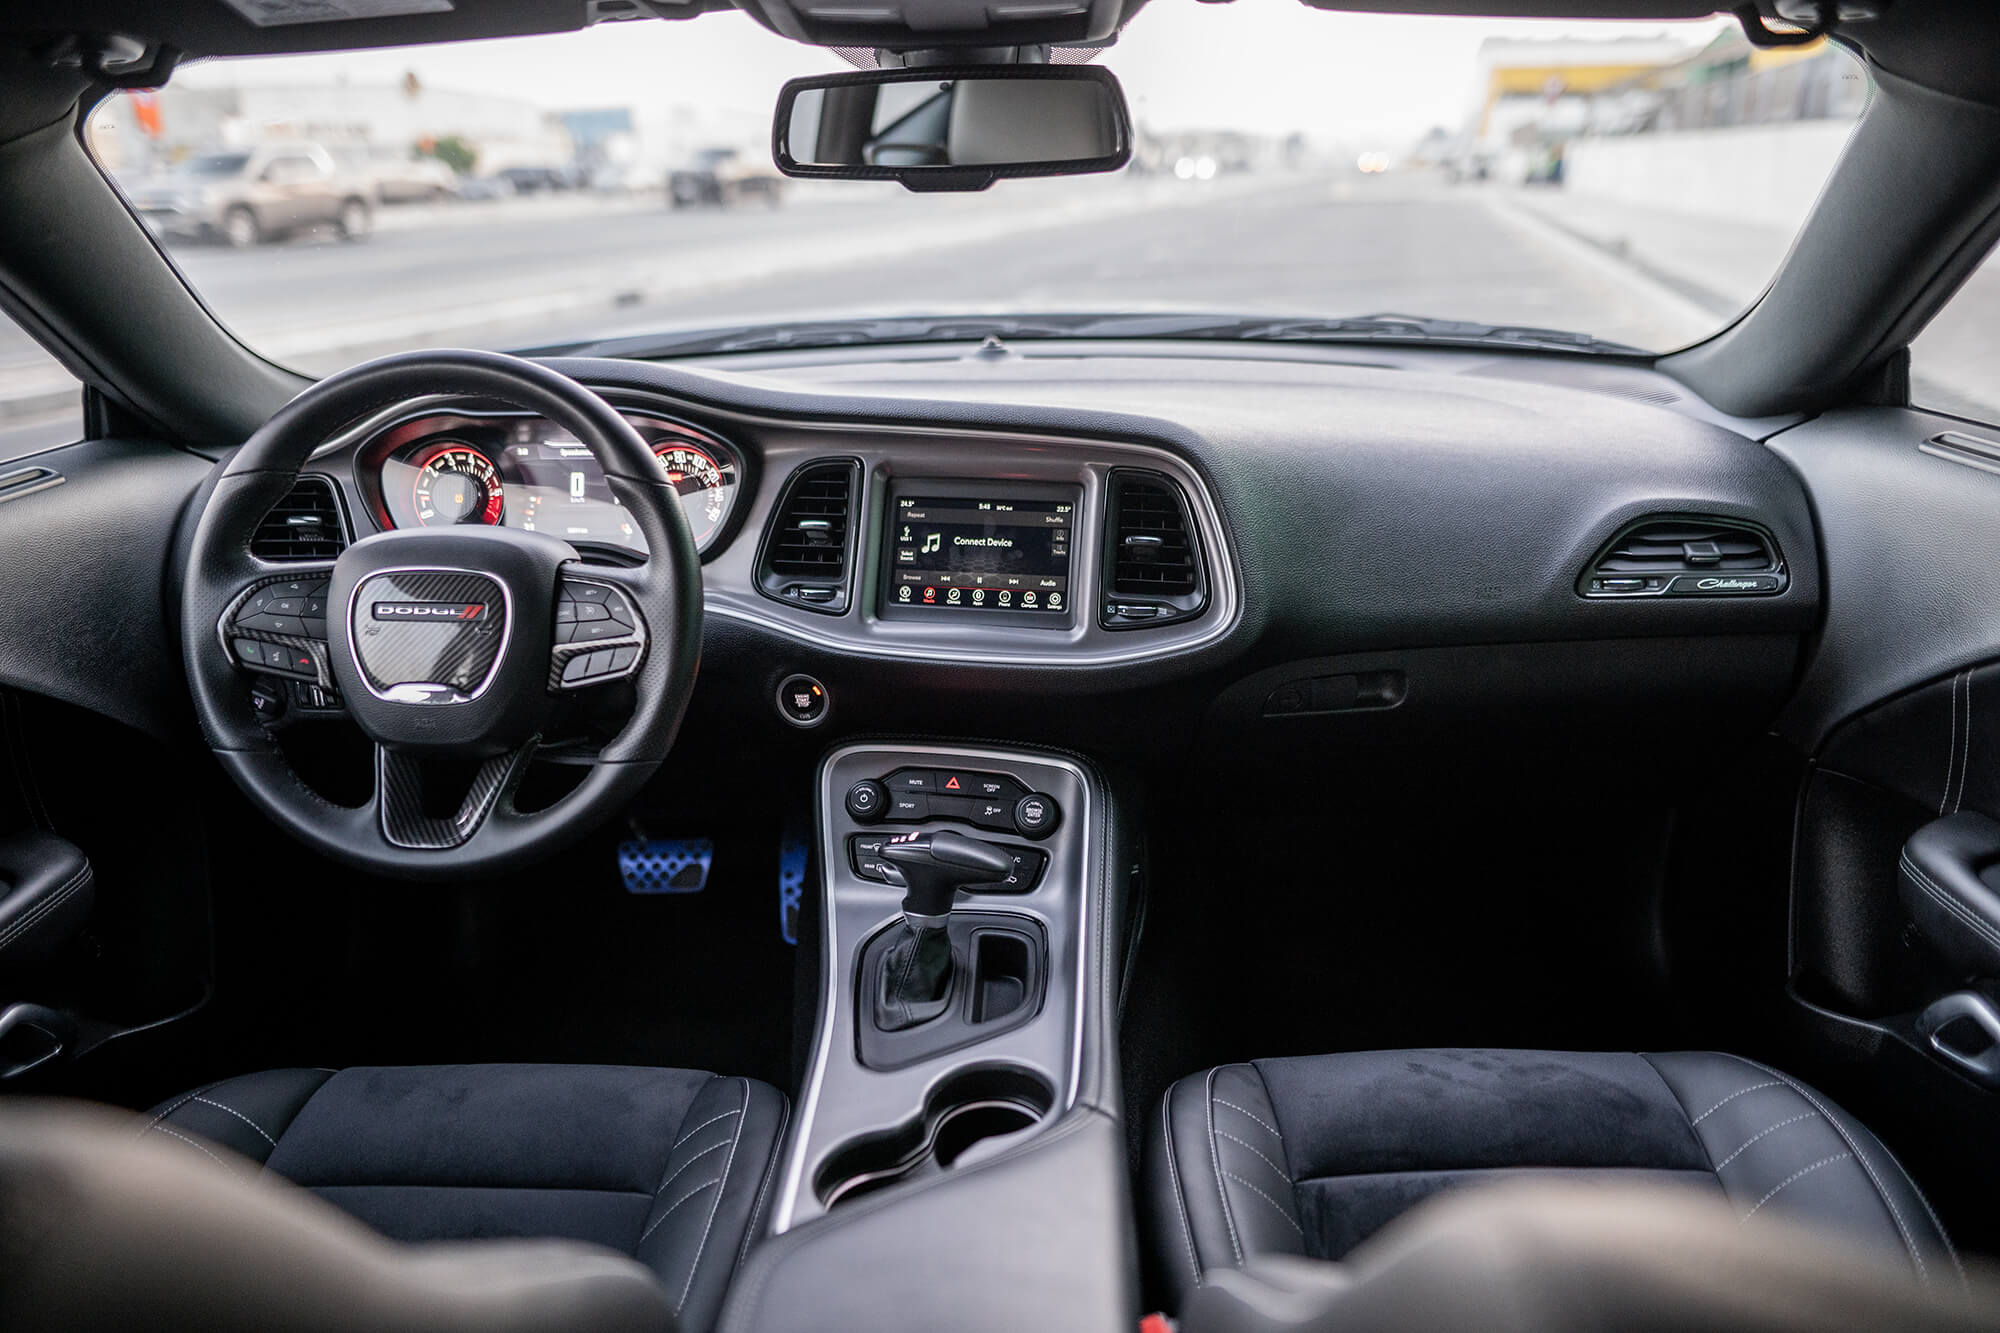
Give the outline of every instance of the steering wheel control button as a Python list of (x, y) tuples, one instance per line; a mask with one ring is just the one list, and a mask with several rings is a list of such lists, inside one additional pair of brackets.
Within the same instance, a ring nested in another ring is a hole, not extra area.
[(252, 639), (238, 638), (232, 641), (232, 648), (238, 660), (246, 666), (262, 666), (262, 645)]
[(830, 706), (830, 697), (825, 687), (815, 678), (802, 674), (796, 674), (784, 680), (777, 689), (776, 700), (781, 715), (792, 724), (803, 728), (816, 726), (825, 720)]
[[(554, 619), (554, 640), (557, 645), (631, 640), (639, 636), (637, 615), (622, 592), (607, 585), (566, 580), (561, 584)], [(620, 673), (631, 667), (638, 657), (638, 644), (605, 655), (601, 666), (575, 667), (575, 658), (564, 665), (560, 678), (564, 685), (592, 684)], [(576, 655), (590, 662), (597, 662), (597, 653)]]
[(1054, 799), (1042, 793), (1029, 793), (1018, 801), (1014, 810), (1014, 823), (1019, 832), (1031, 838), (1039, 839), (1047, 836), (1057, 828), (1061, 821), (1061, 811)]
[(873, 780), (863, 780), (850, 787), (845, 799), (845, 806), (850, 816), (860, 822), (871, 823), (883, 818), (890, 798), (881, 783)]

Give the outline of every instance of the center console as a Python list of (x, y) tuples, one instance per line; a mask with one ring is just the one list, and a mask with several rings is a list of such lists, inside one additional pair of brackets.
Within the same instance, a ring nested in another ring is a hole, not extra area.
[(1052, 755), (971, 748), (859, 744), (838, 749), (822, 764), (818, 787), (824, 987), (812, 1061), (773, 1222), (784, 1233), (879, 1191), (963, 1170), (1034, 1136), (1077, 1103), (1087, 1015), (1096, 991), (1093, 921), (1103, 912), (1103, 815), (1092, 779), (1080, 765)]
[[(1109, 791), (1087, 762), (1050, 752), (968, 745), (867, 742), (842, 745), (823, 759), (816, 781), (821, 990), (814, 1045), (769, 1211), (769, 1237), (747, 1253), (722, 1324), (730, 1333), (807, 1328), (926, 1327), (1060, 1330), (1132, 1327), (1138, 1316), (1136, 1257), (1114, 1035), (1118, 909), (1112, 868), (1126, 863)], [(927, 574), (1004, 574), (1008, 571), (916, 563)], [(955, 535), (985, 536), (990, 525), (974, 507)], [(921, 520), (912, 515), (912, 540), (922, 558)], [(924, 510), (936, 492), (912, 491)], [(994, 511), (1002, 533), (1017, 520)], [(928, 518), (953, 536), (935, 507)]]

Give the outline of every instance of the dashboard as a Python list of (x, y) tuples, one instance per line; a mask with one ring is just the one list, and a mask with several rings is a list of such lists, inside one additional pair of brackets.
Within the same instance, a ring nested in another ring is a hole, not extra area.
[[(523, 413), (478, 414), (436, 413), (400, 422), (362, 448), (357, 478), (380, 523), (387, 528), (438, 527), (460, 524), (496, 525), (550, 533), (584, 549), (617, 557), (645, 557), (646, 545), (613, 495), (595, 458), (575, 437), (541, 417)], [(652, 449), (667, 480), (677, 489), (698, 553), (711, 551), (729, 528), (744, 477), (743, 459), (734, 447), (710, 433), (665, 417), (629, 413), (625, 416)]]
[[(598, 391), (654, 446), (680, 494), (701, 555), (710, 663), (727, 661), (769, 698), (796, 671), (825, 680), (860, 662), (888, 698), (947, 679), (984, 690), (1111, 689), (1189, 679), (1263, 651), (1283, 679), (1253, 681), (1252, 715), (1323, 716), (1351, 693), (1384, 713), (1410, 714), (1399, 685), (1339, 656), (1472, 644), (1722, 642), (1737, 680), (1765, 670), (1741, 655), (1780, 649), (1817, 614), (1812, 528), (1795, 479), (1763, 446), (1722, 422), (1636, 400), (1658, 381), (1649, 371), (1563, 361), (1524, 363), (1410, 353), (1407, 366), (1356, 366), (1304, 351), (1229, 358), (1219, 354), (962, 356), (929, 350), (898, 361), (873, 348), (763, 358), (719, 368), (589, 359), (552, 363)], [(353, 538), (384, 528), (466, 521), (531, 527), (569, 539), (583, 560), (628, 563), (645, 558), (593, 460), (546, 421), (497, 404), (433, 397), (393, 405), (324, 444), (307, 470), (333, 486)], [(1597, 597), (1587, 575), (1607, 558), (1654, 559), (1644, 533), (1694, 517), (1761, 533), (1791, 579), (1741, 597)], [(1526, 381), (1526, 371), (1579, 378), (1576, 385)]]
[[(1020, 432), (778, 419), (597, 385), (650, 445), (675, 489), (703, 563), (706, 612), (812, 645), (875, 657), (1055, 666), (1108, 664), (1181, 653), (1228, 633), (1240, 608), (1221, 513), (1206, 486), (1181, 457), (1157, 446)], [(584, 561), (634, 563), (646, 559), (646, 546), (586, 447), (542, 416), (439, 398), (401, 404), (330, 442), (314, 455), (355, 515), (380, 530), (477, 524), (546, 532), (572, 543)]]

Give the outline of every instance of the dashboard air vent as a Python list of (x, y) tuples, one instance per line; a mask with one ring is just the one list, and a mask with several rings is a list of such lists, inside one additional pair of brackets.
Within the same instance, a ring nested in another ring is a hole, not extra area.
[(275, 563), (334, 560), (345, 547), (346, 540), (340, 507), (329, 478), (308, 474), (300, 476), (291, 491), (265, 515), (250, 543), (251, 554), (262, 560)]
[(1578, 591), (1588, 597), (1772, 594), (1783, 591), (1789, 579), (1775, 541), (1764, 529), (1745, 523), (1700, 516), (1654, 517), (1625, 528), (1593, 562), (1579, 581)]
[(1104, 566), (1108, 573), (1100, 621), (1106, 628), (1131, 628), (1189, 618), (1200, 611), (1206, 599), (1199, 545), (1185, 497), (1179, 487), (1163, 474), (1118, 468), (1109, 475)]
[(766, 535), (760, 569), (760, 588), (766, 595), (819, 612), (838, 614), (847, 610), (852, 547), (852, 514), (860, 469), (853, 459), (811, 463), (796, 471), (787, 484)]

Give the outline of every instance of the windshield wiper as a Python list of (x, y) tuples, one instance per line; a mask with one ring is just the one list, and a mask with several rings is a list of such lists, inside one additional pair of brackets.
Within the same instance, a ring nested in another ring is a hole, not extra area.
[(1344, 343), (1391, 342), (1550, 350), (1608, 355), (1647, 356), (1641, 349), (1579, 333), (1525, 326), (1497, 325), (1396, 314), (1342, 318), (1222, 318), (1207, 314), (1056, 314), (1000, 317), (910, 317), (810, 321), (641, 335), (527, 349), (526, 355), (661, 358), (877, 344), (1065, 339), (1184, 339)]

